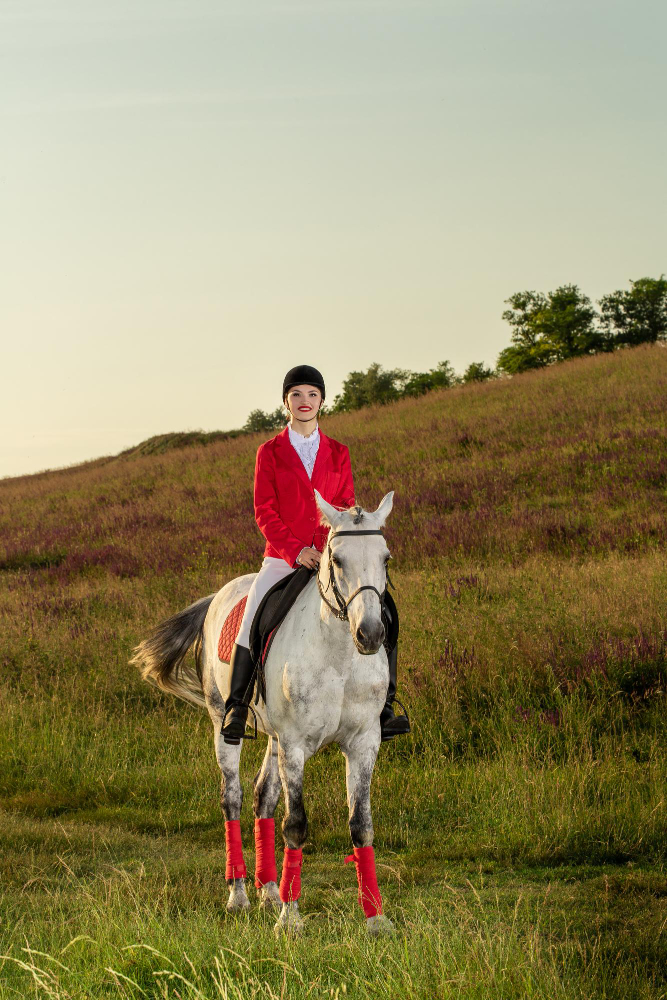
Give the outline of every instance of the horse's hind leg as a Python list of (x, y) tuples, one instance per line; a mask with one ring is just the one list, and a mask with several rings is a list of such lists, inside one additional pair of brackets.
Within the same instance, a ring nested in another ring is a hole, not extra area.
[(261, 767), (254, 780), (254, 804), (255, 826), (256, 866), (255, 884), (258, 889), (260, 909), (268, 909), (280, 908), (281, 903), (277, 881), (275, 854), (274, 814), (280, 797), (281, 785), (278, 764), (277, 739), (269, 737), (266, 753)]
[(226, 744), (217, 727), (215, 739), (217, 760), (221, 770), (221, 804), (225, 822), (226, 846), (227, 859), (226, 866), (226, 879), (229, 890), (229, 896), (226, 908), (230, 913), (249, 909), (250, 905), (245, 886), (245, 877), (246, 873), (240, 840), (240, 820), (243, 792), (240, 780), (239, 767), (242, 744), (235, 745)]
[(342, 748), (346, 761), (346, 780), (349, 814), (349, 827), (354, 849), (353, 855), (346, 860), (354, 860), (359, 888), (359, 900), (365, 912), (368, 934), (375, 935), (394, 932), (392, 922), (382, 914), (382, 901), (377, 883), (373, 845), (374, 832), (372, 821), (370, 793), (371, 780), (379, 746), (378, 734), (374, 731), (363, 735)]
[(280, 741), (278, 752), (279, 771), (285, 796), (286, 809), (282, 829), (285, 846), (282, 875), (279, 889), (282, 906), (281, 913), (275, 925), (276, 932), (285, 931), (297, 933), (301, 930), (303, 922), (299, 914), (298, 903), (301, 885), (302, 848), (307, 838), (307, 819), (303, 803), (303, 776), (305, 760), (304, 750), (297, 746), (284, 744)]
[(224, 714), (225, 704), (219, 692), (211, 671), (205, 669), (203, 683), (209, 714), (213, 725), (216, 756), (221, 772), (221, 803), (225, 824), (226, 850), (226, 879), (229, 889), (229, 896), (226, 908), (228, 912), (238, 912), (249, 908), (250, 904), (245, 887), (245, 867), (240, 839), (240, 820), (243, 792), (240, 780), (239, 766), (242, 744), (234, 745), (226, 744), (220, 733)]

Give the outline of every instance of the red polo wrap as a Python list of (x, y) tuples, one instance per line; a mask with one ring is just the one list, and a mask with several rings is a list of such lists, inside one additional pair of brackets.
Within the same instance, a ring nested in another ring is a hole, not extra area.
[(255, 818), (254, 830), (256, 855), (255, 872), (255, 887), (259, 889), (268, 882), (277, 882), (277, 873), (275, 857), (275, 822), (273, 818)]
[(366, 847), (355, 847), (353, 854), (345, 858), (345, 864), (354, 861), (355, 865), (359, 890), (358, 900), (367, 918), (377, 915), (382, 914), (382, 900), (377, 881), (375, 865), (374, 849), (371, 845)]
[(225, 876), (226, 880), (242, 878), (246, 878), (246, 868), (243, 857), (241, 835), (240, 820), (234, 821), (225, 821), (225, 828), (226, 852), (226, 869)]
[(284, 851), (283, 867), (279, 889), (280, 898), (283, 903), (298, 900), (301, 893), (301, 869), (303, 861), (302, 849), (293, 849), (286, 847)]

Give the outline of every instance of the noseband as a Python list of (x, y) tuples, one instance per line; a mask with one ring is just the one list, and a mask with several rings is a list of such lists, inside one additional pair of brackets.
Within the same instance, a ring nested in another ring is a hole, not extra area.
[[(365, 590), (373, 590), (378, 596), (382, 608), (383, 602), (383, 596), (373, 585), (364, 585), (358, 588), (345, 603), (336, 584), (333, 568), (331, 548), (331, 541), (332, 537), (360, 535), (382, 535), (382, 531), (378, 529), (366, 529), (355, 531), (338, 531), (331, 534), (327, 547), (329, 566), (329, 583), (326, 589), (331, 588), (339, 608), (334, 607), (327, 599), (322, 588), (319, 572), (317, 574), (318, 589), (321, 597), (336, 617), (342, 621), (348, 620), (348, 606), (356, 596)], [(387, 570), (386, 572), (387, 583), (395, 589)]]

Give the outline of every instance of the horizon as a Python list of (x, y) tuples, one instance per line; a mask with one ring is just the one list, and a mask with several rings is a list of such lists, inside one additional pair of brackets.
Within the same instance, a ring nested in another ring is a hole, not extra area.
[[(418, 395), (401, 395), (393, 399), (334, 412), (322, 412), (322, 418), (355, 417), (365, 410), (381, 411), (388, 407), (407, 402), (424, 402), (427, 406), (431, 396), (441, 393), (448, 395), (453, 389), (465, 390), (475, 386), (496, 387), (507, 386), (517, 378), (522, 381), (525, 377), (530, 381), (568, 365), (616, 359), (623, 365), (623, 357), (648, 350), (667, 350), (667, 342), (662, 340), (623, 347), (612, 352), (600, 351), (590, 354), (578, 355), (556, 362), (514, 374), (496, 372), (492, 378), (467, 382), (458, 381), (448, 386), (436, 386)], [(80, 468), (90, 463), (117, 458), (129, 451), (126, 458), (163, 456), (170, 451), (193, 447), (207, 447), (215, 442), (204, 442), (190, 441), (179, 444), (170, 444), (162, 451), (135, 452), (138, 448), (157, 438), (171, 438), (189, 434), (210, 433), (224, 435), (218, 440), (237, 440), (241, 437), (257, 435), (274, 435), (281, 432), (275, 429), (257, 430), (247, 430), (242, 427), (204, 431), (200, 428), (185, 431), (175, 430), (158, 433), (117, 452), (92, 457), (66, 465), (13, 475), (0, 476), (0, 483), (14, 479), (30, 476), (41, 476)]]
[(110, 10), (98, 0), (65, 0), (57, 10), (26, 0), (0, 8), (2, 94), (0, 110), (6, 142), (2, 176), (2, 262), (5, 284), (0, 316), (6, 334), (1, 479), (59, 469), (112, 455), (162, 433), (239, 429), (253, 409), (275, 410), (284, 372), (297, 363), (312, 363), (323, 372), (332, 399), (351, 370), (366, 370), (371, 363), (422, 372), (447, 359), (458, 372), (477, 360), (493, 367), (511, 332), (501, 317), (507, 297), (518, 291), (576, 284), (594, 301), (637, 278), (664, 273), (665, 239), (656, 204), (667, 157), (661, 96), (667, 74), (662, 53), (667, 11), (653, 1), (578, 4), (512, 3), (386, 0), (229, 3), (122, 0)]

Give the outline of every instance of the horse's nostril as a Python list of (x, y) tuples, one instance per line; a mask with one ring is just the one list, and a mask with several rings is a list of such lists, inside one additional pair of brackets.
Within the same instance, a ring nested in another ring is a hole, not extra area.
[(357, 627), (355, 634), (355, 640), (358, 645), (369, 651), (374, 647), (376, 648), (380, 646), (384, 639), (384, 628), (382, 624), (365, 623), (366, 625)]

